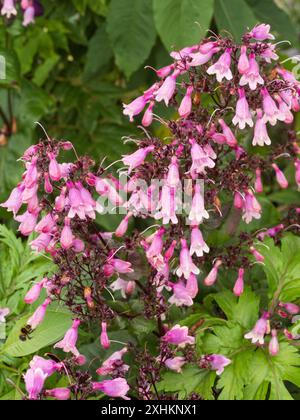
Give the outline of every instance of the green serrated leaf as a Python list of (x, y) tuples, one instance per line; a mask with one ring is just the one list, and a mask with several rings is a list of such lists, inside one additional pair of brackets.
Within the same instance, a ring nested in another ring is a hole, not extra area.
[(214, 4), (213, 0), (154, 0), (154, 13), (157, 30), (165, 46), (169, 50), (175, 48), (179, 49), (199, 42), (209, 28), (213, 13)]
[(152, 2), (148, 0), (112, 0), (110, 4), (107, 20), (107, 31), (116, 59), (117, 64), (124, 73), (128, 77), (142, 65), (148, 57), (155, 42), (156, 34), (153, 17)]

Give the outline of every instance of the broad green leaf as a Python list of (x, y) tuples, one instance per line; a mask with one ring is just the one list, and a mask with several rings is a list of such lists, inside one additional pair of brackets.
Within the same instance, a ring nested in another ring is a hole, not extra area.
[(13, 83), (18, 83), (20, 79), (20, 66), (18, 58), (14, 50), (10, 49), (11, 50), (5, 49), (0, 49), (0, 85), (9, 85)]
[(281, 9), (277, 6), (275, 0), (246, 0), (246, 1), (261, 24), (262, 23), (267, 23), (271, 25), (271, 31), (277, 33), (280, 37), (293, 43), (297, 43), (297, 34), (295, 28), (290, 19), (288, 15)]
[(240, 40), (241, 36), (246, 32), (248, 28), (252, 28), (257, 22), (257, 20), (251, 9), (248, 5), (245, 0), (215, 0), (215, 17), (219, 32), (223, 33), (222, 30), (227, 30), (236, 40)]
[(197, 43), (205, 36), (207, 29), (209, 29), (213, 13), (214, 1), (212, 0), (154, 0), (154, 13), (157, 30), (167, 50), (183, 48), (183, 47)]
[(84, 81), (88, 80), (100, 74), (105, 70), (105, 66), (110, 62), (113, 56), (113, 52), (109, 43), (108, 36), (106, 30), (105, 25), (101, 25), (93, 36), (89, 41), (88, 49), (87, 54), (84, 71), (84, 76), (83, 74)]
[(106, 16), (108, 12), (108, 1), (106, 0), (88, 0), (88, 5), (91, 10), (95, 13), (101, 16)]
[(300, 193), (296, 191), (288, 190), (283, 190), (276, 192), (269, 195), (268, 198), (275, 203), (287, 205), (288, 204), (298, 204), (300, 201)]
[(10, 333), (3, 348), (1, 349), (1, 353), (6, 353), (13, 357), (22, 357), (31, 354), (60, 340), (64, 335), (68, 328), (70, 328), (72, 321), (70, 313), (51, 310), (48, 310), (43, 323), (32, 333), (31, 338), (23, 342), (19, 338), (21, 328), (25, 326), (30, 314), (25, 315), (21, 319), (17, 321), (14, 327)]
[(60, 58), (57, 54), (53, 54), (45, 60), (43, 64), (42, 64), (38, 67), (37, 68), (34, 75), (33, 81), (37, 86), (41, 86), (43, 85), (58, 62)]
[(152, 2), (148, 0), (111, 0), (107, 21), (107, 31), (116, 59), (117, 64), (124, 73), (128, 77), (142, 65), (148, 57), (155, 42), (156, 35), (153, 17)]
[[(88, 0), (72, 0), (73, 3), (75, 7), (79, 12), (80, 14), (84, 14), (88, 3)], [(96, 3), (99, 0), (95, 0)]]

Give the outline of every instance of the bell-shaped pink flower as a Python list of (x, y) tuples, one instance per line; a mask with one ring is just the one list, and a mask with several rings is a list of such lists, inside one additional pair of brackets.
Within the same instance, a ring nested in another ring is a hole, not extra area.
[(296, 315), (300, 313), (300, 307), (297, 305), (293, 303), (285, 303), (281, 302), (280, 301), (279, 306), (285, 309), (288, 313), (292, 315)]
[(272, 166), (276, 174), (276, 178), (278, 183), (282, 189), (284, 189), (288, 188), (288, 182), (284, 174), (279, 168), (277, 165), (278, 164), (273, 163)]
[(27, 210), (24, 214), (19, 216), (15, 217), (15, 220), (21, 223), (18, 229), (22, 234), (24, 236), (28, 236), (32, 233), (34, 232), (37, 222), (39, 212), (37, 211), (32, 213), (28, 211)]
[(206, 174), (205, 168), (207, 167), (212, 168), (216, 166), (214, 160), (216, 156), (211, 146), (202, 147), (197, 143), (195, 139), (190, 139), (189, 143), (192, 145), (191, 149), (192, 165), (190, 171), (192, 178), (195, 179), (197, 178), (196, 174)]
[(25, 303), (30, 304), (34, 303), (39, 298), (41, 291), (45, 284), (47, 280), (46, 278), (41, 281), (35, 284), (27, 293), (24, 299)]
[(185, 58), (190, 56), (190, 54), (199, 50), (199, 46), (197, 45), (193, 45), (193, 46), (184, 48), (179, 51), (172, 51), (170, 54), (171, 57), (175, 60), (180, 61)]
[(36, 226), (35, 228), (35, 232), (40, 233), (50, 233), (56, 225), (55, 221), (52, 214), (50, 213), (49, 213), (45, 216), (44, 216)]
[(47, 374), (46, 374), (39, 368), (35, 369), (29, 369), (24, 376), (26, 390), (28, 394), (28, 398), (31, 400), (37, 400), (43, 389), (45, 381), (47, 377)]
[(60, 242), (63, 249), (67, 250), (71, 248), (73, 244), (73, 242), (75, 238), (70, 227), (70, 219), (66, 218), (65, 221), (65, 225), (61, 233)]
[(43, 233), (42, 233), (34, 240), (30, 242), (31, 249), (36, 252), (41, 252), (47, 249), (51, 242), (52, 238), (51, 234)]
[(231, 64), (231, 54), (232, 50), (231, 49), (227, 49), (221, 56), (217, 62), (208, 68), (207, 72), (210, 76), (211, 75), (215, 74), (218, 82), (221, 83), (224, 77), (228, 80), (232, 80), (233, 76), (230, 68)]
[(144, 115), (142, 120), (142, 124), (144, 127), (148, 127), (152, 124), (153, 120), (153, 110), (155, 103), (154, 101), (151, 101)]
[(101, 329), (100, 342), (103, 348), (105, 349), (109, 349), (110, 345), (110, 341), (107, 332), (107, 324), (106, 322), (102, 322), (101, 325)]
[(40, 305), (26, 323), (34, 330), (37, 326), (41, 324), (44, 319), (46, 312), (47, 308), (50, 304), (51, 303), (51, 299), (49, 298), (47, 298), (42, 305)]
[(240, 268), (239, 271), (238, 277), (234, 286), (233, 293), (238, 297), (242, 295), (244, 291), (244, 274), (245, 270), (242, 268)]
[(249, 69), (250, 65), (249, 60), (247, 54), (247, 48), (246, 46), (242, 46), (241, 48), (241, 52), (240, 57), (238, 63), (238, 70), (240, 74), (244, 75)]
[(219, 269), (222, 264), (222, 262), (221, 260), (217, 260), (214, 265), (212, 269), (205, 279), (204, 278), (204, 282), (205, 286), (213, 286), (217, 280), (218, 272)]
[(271, 145), (271, 140), (268, 135), (265, 119), (264, 119), (262, 110), (258, 108), (257, 113), (257, 118), (254, 131), (254, 136), (252, 144), (253, 144), (253, 146), (259, 145), (257, 146)]
[(191, 336), (188, 335), (188, 327), (184, 326), (181, 327), (181, 326), (177, 324), (168, 331), (162, 338), (162, 340), (166, 341), (167, 343), (177, 345), (180, 347), (185, 347), (187, 344), (192, 345), (195, 343), (195, 338)]
[(188, 217), (190, 221), (195, 222), (198, 224), (202, 223), (203, 219), (209, 219), (209, 215), (204, 206), (204, 198), (201, 191), (201, 186), (198, 184), (195, 185), (195, 190), (194, 195), (192, 201), (191, 209)]
[(54, 372), (60, 371), (63, 367), (63, 363), (56, 362), (50, 359), (45, 359), (42, 357), (38, 356), (34, 356), (29, 365), (32, 370), (41, 369), (47, 376), (47, 377), (51, 376)]
[(269, 354), (272, 356), (276, 356), (279, 354), (280, 348), (277, 336), (277, 331), (276, 329), (272, 329), (271, 333), (272, 335), (272, 337), (269, 344)]
[(135, 282), (133, 281), (127, 281), (120, 278), (119, 278), (116, 280), (109, 286), (112, 291), (116, 291), (120, 290), (121, 292), (122, 297), (125, 299), (130, 295), (132, 294), (135, 288)]
[(270, 64), (273, 61), (271, 60), (277, 61), (279, 60), (279, 56), (277, 55), (275, 51), (276, 49), (276, 45), (271, 44), (267, 44), (268, 46), (260, 55), (266, 62)]
[(284, 122), (287, 124), (291, 124), (294, 120), (294, 116), (290, 109), (286, 103), (281, 97), (280, 95), (276, 95), (274, 96), (279, 105), (279, 110), (282, 115), (286, 117), (285, 118)]
[(254, 257), (255, 257), (256, 261), (261, 262), (263, 262), (265, 258), (264, 257), (264, 256), (259, 253), (254, 247), (250, 247), (250, 251)]
[(209, 253), (209, 248), (207, 244), (205, 242), (203, 238), (202, 234), (200, 230), (197, 226), (192, 227), (191, 237), (191, 241), (190, 254), (192, 257), (195, 253), (198, 257), (202, 257), (204, 253)]
[(223, 135), (225, 136), (226, 140), (226, 142), (230, 147), (235, 148), (238, 144), (237, 140), (232, 131), (228, 126), (223, 119), (219, 119), (219, 121), (218, 121), (221, 126), (223, 131)]
[(160, 228), (156, 233), (153, 238), (152, 242), (146, 253), (147, 258), (150, 259), (154, 257), (156, 257), (160, 255), (162, 251), (163, 247), (163, 236), (165, 233), (165, 228)]
[(254, 195), (252, 191), (249, 189), (245, 195), (244, 208), (243, 219), (248, 225), (252, 220), (253, 219), (260, 219), (262, 210), (261, 206)]
[(155, 95), (155, 100), (158, 102), (164, 101), (167, 107), (169, 104), (169, 102), (174, 95), (176, 88), (176, 80), (180, 73), (180, 72), (176, 70), (173, 74), (167, 77), (161, 86), (157, 91)]
[(258, 25), (257, 25), (251, 30), (250, 35), (255, 39), (259, 41), (263, 41), (267, 39), (274, 40), (275, 38), (270, 32), (270, 25), (266, 24), (260, 24)]
[(180, 373), (182, 372), (182, 368), (183, 366), (186, 362), (185, 358), (181, 356), (176, 356), (178, 357), (170, 358), (165, 360), (165, 366), (169, 369), (178, 373)]
[(78, 329), (80, 325), (80, 320), (74, 320), (72, 326), (66, 333), (63, 339), (54, 345), (54, 348), (58, 348), (62, 349), (65, 353), (67, 353), (71, 352), (74, 356), (78, 357), (79, 353), (76, 347), (76, 345), (78, 337)]
[(135, 271), (132, 269), (132, 264), (129, 262), (114, 258), (109, 261), (110, 265), (111, 264), (115, 271), (121, 274), (133, 273), (131, 272)]
[(187, 118), (190, 114), (192, 110), (192, 100), (193, 86), (189, 86), (187, 89), (186, 94), (183, 99), (178, 110), (180, 117), (185, 118)]
[(45, 172), (44, 175), (44, 191), (48, 194), (52, 194), (53, 190), (53, 186), (52, 186), (48, 172)]
[(188, 279), (187, 278), (186, 285), (186, 289), (192, 299), (194, 299), (198, 294), (199, 290), (197, 277), (193, 274), (192, 273)]
[(245, 335), (246, 340), (247, 339), (251, 339), (251, 340), (253, 344), (258, 343), (261, 345), (265, 344), (264, 343), (264, 337), (267, 333), (268, 329), (268, 325), (269, 313), (265, 312), (262, 317), (258, 320), (252, 331), (251, 331)]
[(60, 167), (53, 153), (50, 153), (49, 156), (50, 161), (49, 166), (49, 172), (48, 170), (51, 179), (54, 181), (59, 181), (61, 178), (61, 174)]
[(180, 177), (178, 164), (178, 160), (176, 156), (173, 156), (171, 160), (171, 164), (169, 165), (167, 177), (167, 182), (168, 186), (172, 188), (176, 188), (180, 182)]
[(159, 219), (163, 218), (163, 224), (165, 225), (170, 223), (171, 221), (174, 225), (178, 223), (178, 219), (176, 215), (177, 206), (176, 202), (175, 189), (176, 188), (170, 187), (166, 183), (162, 188), (161, 195), (160, 204), (161, 202), (161, 207), (160, 211), (155, 214), (155, 219), (159, 220)]
[(181, 239), (181, 246), (182, 246), (180, 254), (180, 265), (176, 272), (177, 276), (181, 277), (182, 275), (187, 280), (190, 276), (192, 273), (196, 275), (197, 275), (201, 272), (200, 271), (193, 262), (185, 239)]
[(214, 54), (215, 54), (220, 50), (218, 47), (215, 47), (211, 48), (206, 52), (205, 53), (199, 52), (189, 54), (189, 58), (192, 60), (188, 63), (189, 67), (197, 67), (205, 64), (209, 61), (210, 61)]
[(25, 188), (24, 184), (20, 184), (15, 188), (13, 189), (9, 197), (5, 203), (0, 204), (1, 207), (5, 208), (9, 211), (13, 212), (13, 213), (15, 217), (22, 205), (22, 195)]
[(263, 106), (264, 114), (263, 119), (265, 123), (269, 122), (272, 126), (276, 126), (277, 120), (281, 121), (285, 121), (286, 116), (282, 114), (278, 108), (274, 100), (270, 95), (267, 89), (263, 88), (261, 91), (261, 93), (263, 97)]
[(125, 347), (121, 350), (113, 353), (108, 359), (104, 361), (101, 367), (97, 369), (96, 373), (99, 375), (103, 375), (104, 376), (112, 374), (116, 368), (117, 368), (119, 372), (121, 367), (123, 368), (121, 369), (124, 373), (128, 371), (129, 370), (129, 366), (123, 363), (122, 359), (125, 354), (127, 353), (128, 349)]
[(125, 400), (130, 400), (130, 398), (126, 396), (130, 388), (129, 387), (126, 380), (122, 378), (118, 378), (111, 380), (107, 380), (100, 382), (92, 382), (93, 390), (97, 391), (101, 391), (110, 397), (117, 398), (122, 398)]
[(145, 107), (147, 102), (147, 101), (143, 95), (135, 99), (134, 101), (127, 105), (123, 104), (123, 109), (124, 107), (123, 114), (129, 116), (131, 122), (133, 122), (135, 116), (141, 113)]
[(225, 367), (231, 364), (232, 362), (231, 360), (222, 355), (217, 354), (213, 354), (209, 356), (206, 356), (206, 358), (209, 362), (212, 370), (215, 370), (218, 376), (222, 374), (224, 371)]
[(243, 209), (244, 207), (244, 198), (242, 194), (240, 192), (236, 191), (234, 194), (234, 207), (239, 210)]
[(241, 88), (237, 91), (239, 91), (239, 100), (237, 101), (236, 112), (235, 116), (232, 121), (234, 125), (239, 125), (239, 129), (243, 129), (248, 125), (252, 128), (254, 124), (252, 118), (252, 117), (246, 97), (245, 92), (243, 88)]
[(30, 5), (25, 9), (23, 17), (23, 26), (25, 26), (25, 27), (32, 23), (34, 23), (35, 19), (35, 9), (33, 5)]
[(173, 64), (165, 66), (155, 71), (158, 77), (162, 78), (166, 78), (171, 72), (175, 68), (175, 64), (173, 62)]
[(156, 146), (152, 145), (145, 148), (138, 149), (137, 151), (130, 155), (123, 156), (122, 160), (124, 165), (129, 166), (128, 173), (129, 174), (136, 168), (143, 164), (148, 154), (154, 150)]
[(1, 14), (2, 16), (6, 16), (8, 19), (13, 15), (17, 15), (17, 11), (15, 7), (15, 3), (14, 0), (4, 0), (3, 5), (1, 10)]
[(66, 194), (67, 190), (66, 187), (63, 187), (60, 194), (55, 200), (55, 209), (57, 212), (61, 212), (65, 209), (66, 199)]
[(57, 400), (66, 401), (64, 400), (69, 400), (71, 396), (71, 392), (70, 389), (66, 388), (56, 388), (49, 390), (45, 390), (45, 395), (49, 397), (51, 397)]
[(252, 53), (251, 52), (249, 62), (249, 66), (248, 70), (246, 70), (242, 77), (240, 81), (240, 85), (242, 86), (249, 85), (250, 89), (252, 90), (256, 90), (258, 84), (264, 85), (264, 81), (260, 74), (258, 64), (256, 60), (255, 55), (256, 54)]
[(133, 214), (132, 212), (129, 212), (124, 218), (121, 222), (117, 229), (116, 228), (115, 235), (117, 237), (122, 237), (126, 234), (128, 227), (129, 221)]
[(178, 282), (180, 283), (174, 284), (172, 285), (173, 291), (173, 295), (169, 298), (169, 302), (172, 306), (172, 303), (178, 307), (185, 306), (192, 306), (193, 304), (193, 300), (189, 292), (183, 282)]
[(255, 192), (258, 193), (262, 193), (263, 191), (263, 187), (262, 178), (261, 169), (259, 168), (257, 168), (255, 172), (256, 173), (255, 186)]

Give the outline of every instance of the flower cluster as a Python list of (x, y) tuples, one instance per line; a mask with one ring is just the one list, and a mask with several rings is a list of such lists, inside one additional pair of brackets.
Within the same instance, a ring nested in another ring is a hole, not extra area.
[[(221, 375), (232, 360), (221, 354), (197, 354), (194, 335), (198, 324), (190, 328), (172, 322), (169, 313), (173, 306), (184, 308), (193, 306), (195, 299), (199, 300), (199, 275), (206, 289), (218, 284), (219, 272), (233, 269), (237, 274), (231, 291), (238, 297), (244, 294), (246, 271), (255, 263), (263, 263), (264, 259), (255, 246), (266, 237), (278, 238), (289, 224), (299, 224), (299, 209), (292, 209), (289, 217), (281, 223), (258, 233), (237, 233), (237, 226), (242, 219), (248, 225), (253, 219), (260, 219), (262, 211), (258, 196), (264, 191), (263, 180), (265, 176), (273, 176), (283, 190), (288, 187), (288, 181), (280, 167), (287, 161), (294, 162), (296, 183), (300, 188), (300, 164), (297, 137), (292, 129), (293, 113), (300, 109), (300, 85), (292, 74), (279, 65), (273, 36), (268, 25), (258, 25), (243, 36), (241, 46), (229, 38), (209, 38), (196, 45), (171, 54), (174, 63), (155, 71), (160, 80), (129, 105), (124, 105), (124, 113), (131, 121), (147, 107), (142, 120), (144, 137), (140, 140), (132, 139), (137, 145), (136, 152), (122, 157), (126, 182), (120, 181), (104, 167), (95, 168), (95, 163), (87, 157), (79, 158), (70, 142), (47, 138), (26, 151), (21, 159), (26, 166), (22, 180), (2, 206), (12, 212), (23, 236), (36, 235), (31, 242), (32, 250), (50, 254), (57, 268), (54, 274), (37, 282), (25, 296), (25, 303), (34, 304), (45, 294), (45, 299), (28, 319), (27, 326), (32, 332), (41, 324), (50, 305), (57, 301), (67, 307), (73, 315), (73, 322), (63, 339), (53, 346), (67, 354), (65, 360), (34, 357), (24, 378), (29, 398), (84, 399), (99, 391), (110, 397), (128, 399), (131, 394), (142, 399), (164, 398), (155, 387), (165, 368), (179, 373), (185, 364), (192, 363)], [(123, 347), (109, 355), (95, 372), (83, 371), (87, 359), (79, 352), (78, 331), (87, 324), (97, 330), (100, 345), (106, 350), (111, 349), (110, 327), (115, 327), (121, 319), (129, 322), (140, 316), (155, 322), (157, 329), (154, 334), (157, 345), (155, 354), (147, 349), (141, 350), (134, 342), (118, 343)], [(257, 322), (252, 331), (244, 335), (256, 345), (265, 346), (265, 336), (271, 335), (268, 343), (270, 355), (275, 356), (280, 352), (276, 316), (290, 320), (300, 309), (296, 304), (274, 300), (271, 306)], [(114, 232), (99, 232), (95, 214), (103, 212), (105, 200), (126, 215)], [(267, 154), (260, 154), (240, 141), (251, 132), (252, 146), (270, 146), (269, 127), (282, 122), (285, 138)], [(229, 234), (235, 237), (230, 246), (219, 248), (209, 244), (208, 230), (219, 226), (229, 217)], [(153, 113), (155, 104), (162, 101), (178, 110), (179, 118), (167, 122)], [(66, 375), (70, 381), (69, 387), (46, 390), (45, 381), (52, 374)], [(108, 302), (118, 296), (127, 301), (136, 297), (138, 303), (136, 311), (124, 310)], [(157, 120), (169, 131), (169, 138), (162, 140), (150, 134), (146, 129)], [(135, 218), (148, 221), (143, 232), (136, 230), (127, 236), (129, 225)], [(133, 368), (127, 359), (132, 355), (138, 360), (136, 384), (130, 383), (128, 372)], [(75, 162), (60, 163), (61, 155), (74, 150)], [(296, 338), (287, 329), (283, 332), (290, 341)], [(201, 106), (204, 99), (209, 106)]]
[[(19, 2), (23, 15), (23, 26), (27, 26), (35, 21), (35, 17), (43, 14), (43, 8), (39, 0), (22, 0)], [(1, 8), (1, 15), (6, 17), (7, 19), (11, 19), (11, 17), (17, 15), (17, 1), (13, 0), (3, 0)]]

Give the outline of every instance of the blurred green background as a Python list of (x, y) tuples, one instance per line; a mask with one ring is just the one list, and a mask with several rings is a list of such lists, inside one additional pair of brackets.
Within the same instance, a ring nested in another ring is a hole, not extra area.
[[(22, 168), (16, 161), (25, 149), (43, 134), (33, 122), (40, 121), (52, 137), (67, 139), (74, 142), (79, 153), (90, 153), (97, 161), (107, 155), (108, 161), (116, 160), (127, 151), (121, 140), (122, 136), (135, 133), (137, 129), (122, 114), (122, 102), (128, 103), (154, 80), (155, 73), (151, 69), (144, 70), (145, 64), (157, 68), (170, 62), (168, 51), (198, 42), (207, 32), (208, 27), (215, 32), (227, 30), (237, 39), (248, 28), (259, 22), (269, 22), (279, 41), (290, 40), (293, 48), (288, 54), (296, 55), (299, 44), (300, 22), (300, 1), (246, 0), (42, 0), (44, 15), (37, 18), (35, 24), (23, 28), (20, 10), (17, 17), (9, 21), (0, 18), (0, 54), (5, 56), (7, 63), (7, 78), (0, 81), (0, 130), (7, 122), (9, 135), (0, 134), (0, 201), (4, 200), (13, 186), (19, 181)], [(10, 222), (10, 215), (1, 209), (0, 220)], [(291, 46), (283, 43), (280, 51)]]

